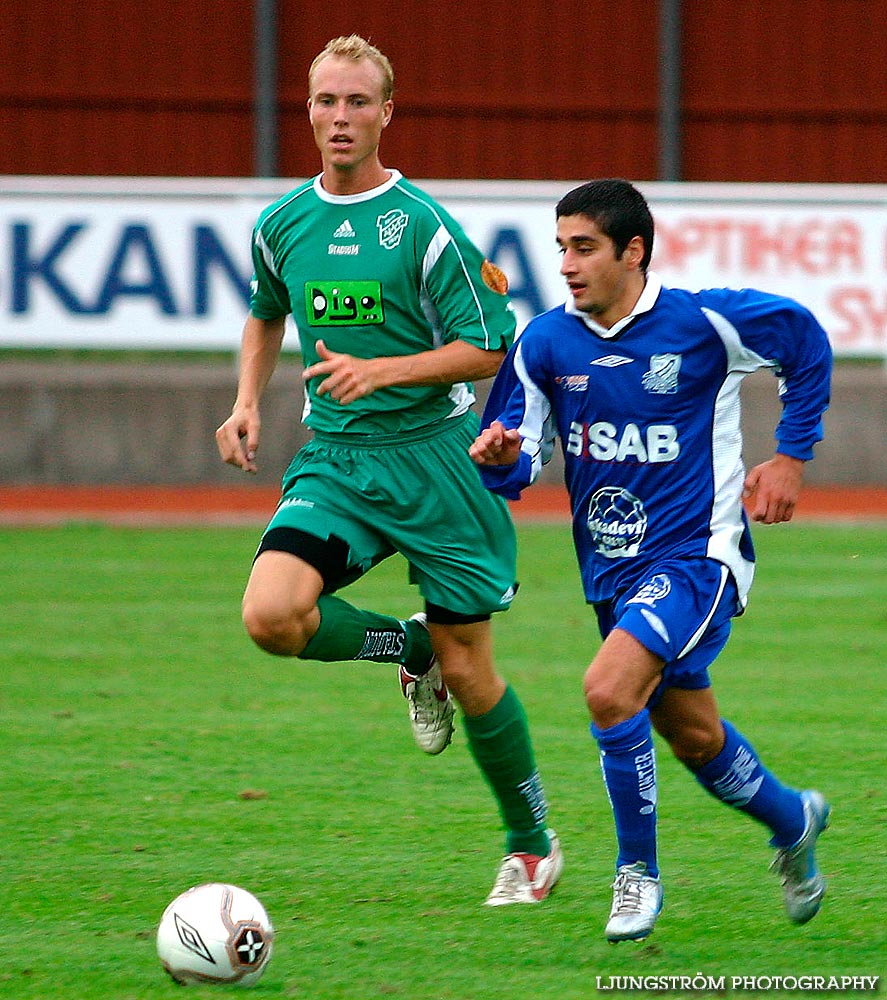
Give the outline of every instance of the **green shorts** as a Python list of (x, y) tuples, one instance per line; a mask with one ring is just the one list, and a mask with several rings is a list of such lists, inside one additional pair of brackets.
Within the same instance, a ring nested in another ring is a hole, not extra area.
[(281, 501), (265, 532), (286, 526), (325, 539), (335, 536), (348, 545), (348, 574), (333, 590), (357, 579), (383, 559), (399, 551), (408, 561), (410, 582), (417, 585), (424, 600), (461, 615), (484, 615), (508, 608), (516, 590), (516, 542), (513, 524), (505, 500), (487, 491), (468, 452), (479, 424), (472, 412), (419, 431), (388, 437), (374, 435), (368, 444), (365, 435), (317, 435), (298, 452), (283, 477)]

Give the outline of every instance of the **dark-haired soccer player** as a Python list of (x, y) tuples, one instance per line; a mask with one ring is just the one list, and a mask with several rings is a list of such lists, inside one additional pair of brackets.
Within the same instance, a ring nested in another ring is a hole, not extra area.
[[(534, 480), (560, 437), (573, 517), (573, 534), (586, 598), (594, 607), (604, 641), (585, 674), (585, 694), (615, 820), (618, 848), (613, 905), (606, 931), (608, 940), (644, 939), (653, 928), (662, 904), (656, 837), (657, 784), (652, 727), (711, 794), (769, 827), (790, 920), (803, 924), (817, 913), (826, 885), (814, 862), (814, 845), (828, 822), (829, 808), (821, 793), (787, 788), (766, 768), (748, 740), (720, 715), (707, 670), (727, 641), (732, 618), (744, 610), (755, 566), (752, 542), (742, 501), (746, 496), (754, 520), (769, 524), (790, 520), (801, 488), (802, 468), (822, 434), (821, 418), (829, 399), (831, 353), (826, 334), (807, 309), (789, 299), (750, 290), (687, 291), (665, 288), (648, 268), (653, 244), (653, 219), (643, 195), (628, 182), (616, 179), (588, 182), (565, 195), (557, 205), (557, 234), (569, 295), (567, 303), (534, 319), (510, 350), (494, 384), (472, 454), (489, 489), (513, 499)], [(741, 452), (739, 386), (744, 375), (765, 367), (781, 378), (782, 411), (775, 456), (745, 474)]]

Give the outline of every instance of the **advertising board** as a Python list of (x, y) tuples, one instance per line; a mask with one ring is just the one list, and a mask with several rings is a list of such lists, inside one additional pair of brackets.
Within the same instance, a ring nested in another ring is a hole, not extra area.
[[(0, 347), (236, 350), (248, 302), (251, 230), (260, 209), (295, 186), (297, 180), (251, 180), (0, 177)], [(827, 330), (838, 356), (887, 357), (887, 186), (671, 184), (653, 182), (639, 185), (649, 199), (656, 223), (653, 267), (667, 285), (686, 287), (753, 287), (794, 297), (812, 309)], [(454, 215), (487, 256), (505, 270), (521, 328), (536, 313), (565, 301), (555, 239), (554, 205), (571, 183), (491, 181), (418, 181)], [(284, 347), (298, 348), (297, 331), (291, 330)]]

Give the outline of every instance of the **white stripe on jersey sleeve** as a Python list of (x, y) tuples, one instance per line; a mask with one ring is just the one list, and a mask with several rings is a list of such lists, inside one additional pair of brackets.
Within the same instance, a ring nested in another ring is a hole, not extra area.
[(478, 316), (478, 321), (484, 333), (485, 348), (489, 349), (490, 340), (489, 333), (486, 327), (486, 319), (474, 284), (472, 280), (458, 244), (454, 239), (442, 222), (426, 250), (422, 264), (422, 280), (424, 286), (429, 275), (447, 247), (452, 244), (454, 250), (457, 255), (466, 284), (471, 293)]
[(272, 252), (268, 246), (261, 231), (257, 230), (255, 233), (255, 245), (259, 250), (266, 266), (268, 270), (278, 281), (281, 280), (276, 268)]
[(519, 340), (516, 346), (513, 362), (515, 373), (521, 384), (524, 395), (524, 411), (522, 420), (518, 430), (522, 438), (521, 450), (529, 456), (531, 461), (530, 483), (534, 483), (542, 468), (550, 459), (553, 451), (556, 432), (556, 426), (550, 402), (529, 375), (523, 357), (523, 343)]
[[(426, 249), (422, 264), (422, 286), (420, 292), (420, 300), (421, 308), (432, 329), (432, 337), (435, 348), (442, 346), (444, 335), (439, 315), (427, 292), (426, 279), (443, 253), (453, 240), (448, 230), (441, 224)], [(460, 382), (453, 385), (448, 396), (455, 406), (448, 417), (460, 416), (469, 410), (476, 398), (468, 383)]]
[(429, 275), (447, 247), (452, 239), (450, 234), (442, 224), (441, 224), (426, 249), (422, 264), (422, 280), (425, 284)]
[(736, 328), (723, 315), (705, 307), (703, 312), (722, 341), (727, 355), (727, 374), (715, 400), (712, 439), (713, 498), (710, 522), (710, 537), (706, 555), (727, 565), (735, 576), (741, 604), (745, 605), (754, 574), (754, 564), (742, 558), (738, 548), (744, 525), (739, 512), (745, 475), (742, 453), (740, 383), (745, 376), (761, 368), (775, 367), (775, 362), (768, 361), (744, 345)]

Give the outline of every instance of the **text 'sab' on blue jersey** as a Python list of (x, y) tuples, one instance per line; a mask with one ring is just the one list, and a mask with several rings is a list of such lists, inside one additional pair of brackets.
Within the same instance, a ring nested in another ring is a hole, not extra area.
[(766, 367), (779, 376), (782, 413), (776, 432), (777, 452), (808, 461), (822, 435), (822, 415), (828, 404), (832, 355), (826, 333), (808, 310), (790, 299), (752, 290), (713, 289), (696, 292), (665, 288), (654, 274), (648, 274), (646, 287), (632, 314), (605, 332), (569, 303), (532, 319), (509, 352), (495, 380), (484, 412), (483, 427), (498, 419), (508, 428), (518, 428), (523, 440), (520, 460), (512, 466), (481, 466), (486, 487), (513, 500), (534, 481), (552, 453), (555, 436), (560, 437), (573, 518), (573, 534), (587, 601), (608, 600), (636, 582), (650, 565), (665, 558), (708, 557), (724, 563), (733, 574), (744, 607), (754, 572), (754, 552), (741, 498), (745, 475), (740, 424), (740, 382), (749, 373)]

